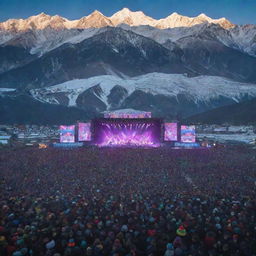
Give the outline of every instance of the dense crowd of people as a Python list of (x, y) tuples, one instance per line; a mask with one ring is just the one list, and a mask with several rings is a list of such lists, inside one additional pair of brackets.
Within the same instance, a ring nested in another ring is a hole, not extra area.
[(256, 255), (256, 163), (255, 150), (245, 147), (232, 148), (180, 150), (164, 148), (140, 149), (102, 148), (88, 148), (69, 150), (47, 148), (47, 149), (24, 149), (0, 150), (0, 256), (152, 256), (251, 256)]

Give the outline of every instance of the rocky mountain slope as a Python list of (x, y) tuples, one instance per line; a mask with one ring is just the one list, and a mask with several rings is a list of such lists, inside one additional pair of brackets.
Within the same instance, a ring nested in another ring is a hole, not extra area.
[(71, 124), (79, 120), (89, 120), (95, 115), (90, 115), (81, 109), (76, 108), (50, 104), (40, 102), (27, 95), (18, 94), (14, 97), (10, 96), (6, 96), (0, 95), (0, 113), (1, 117), (0, 120), (0, 124), (38, 124), (43, 125), (48, 124), (52, 125), (59, 124)]
[(160, 44), (150, 39), (120, 28), (109, 28), (103, 32), (76, 44), (67, 43), (21, 67), (9, 71), (4, 73), (0, 74), (0, 87), (31, 88), (43, 87), (56, 84), (70, 80), (80, 78), (86, 78), (99, 75), (108, 74), (115, 74), (118, 76), (133, 76), (153, 72), (180, 73), (190, 72), (181, 61), (181, 57), (179, 52), (169, 50)]
[(192, 116), (184, 120), (184, 122), (194, 123), (207, 124), (220, 124), (227, 123), (239, 125), (248, 124), (256, 124), (256, 100), (254, 97), (254, 99), (240, 103), (238, 103), (214, 109), (211, 110), (203, 113)]

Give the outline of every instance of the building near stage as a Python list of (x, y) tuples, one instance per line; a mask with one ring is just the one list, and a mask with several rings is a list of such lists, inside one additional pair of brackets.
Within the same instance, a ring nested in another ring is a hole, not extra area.
[(8, 145), (11, 138), (11, 136), (9, 135), (0, 135), (0, 144), (3, 145)]

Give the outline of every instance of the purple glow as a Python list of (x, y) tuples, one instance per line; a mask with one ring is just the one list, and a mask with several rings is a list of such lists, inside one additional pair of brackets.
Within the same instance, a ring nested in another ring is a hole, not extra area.
[(136, 131), (121, 131), (117, 134), (114, 134), (110, 132), (105, 132), (105, 139), (102, 145), (128, 145), (126, 144), (135, 145), (153, 145), (152, 138), (151, 139), (152, 135), (151, 132), (145, 132), (144, 134), (140, 134)]
[(102, 121), (97, 124), (96, 133), (96, 143), (100, 146), (148, 146), (155, 147), (160, 145), (160, 125), (159, 125), (153, 121), (149, 122), (138, 122), (134, 121), (128, 122), (112, 122)]
[(177, 141), (177, 123), (165, 123), (165, 127), (164, 140), (167, 141)]
[(91, 139), (91, 124), (89, 123), (79, 123), (78, 126), (78, 140), (81, 141), (90, 141)]

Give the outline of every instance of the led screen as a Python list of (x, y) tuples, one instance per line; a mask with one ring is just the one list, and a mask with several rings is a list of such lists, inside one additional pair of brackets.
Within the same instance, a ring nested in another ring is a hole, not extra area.
[(166, 141), (177, 141), (177, 123), (165, 123), (164, 128), (165, 126), (164, 139)]
[(141, 119), (132, 119), (128, 120), (113, 119), (101, 119), (94, 122), (94, 135), (95, 143), (101, 146), (123, 146), (121, 145), (130, 146), (156, 146), (160, 145), (161, 133), (161, 124), (160, 120), (150, 119), (145, 120)]
[(74, 143), (75, 141), (75, 125), (68, 126), (62, 125), (60, 127), (60, 142), (63, 143)]
[(79, 123), (78, 126), (78, 140), (81, 141), (90, 141), (91, 139), (91, 123)]
[(196, 141), (195, 130), (195, 126), (193, 125), (188, 126), (184, 125), (181, 125), (181, 142), (195, 143), (194, 142)]

